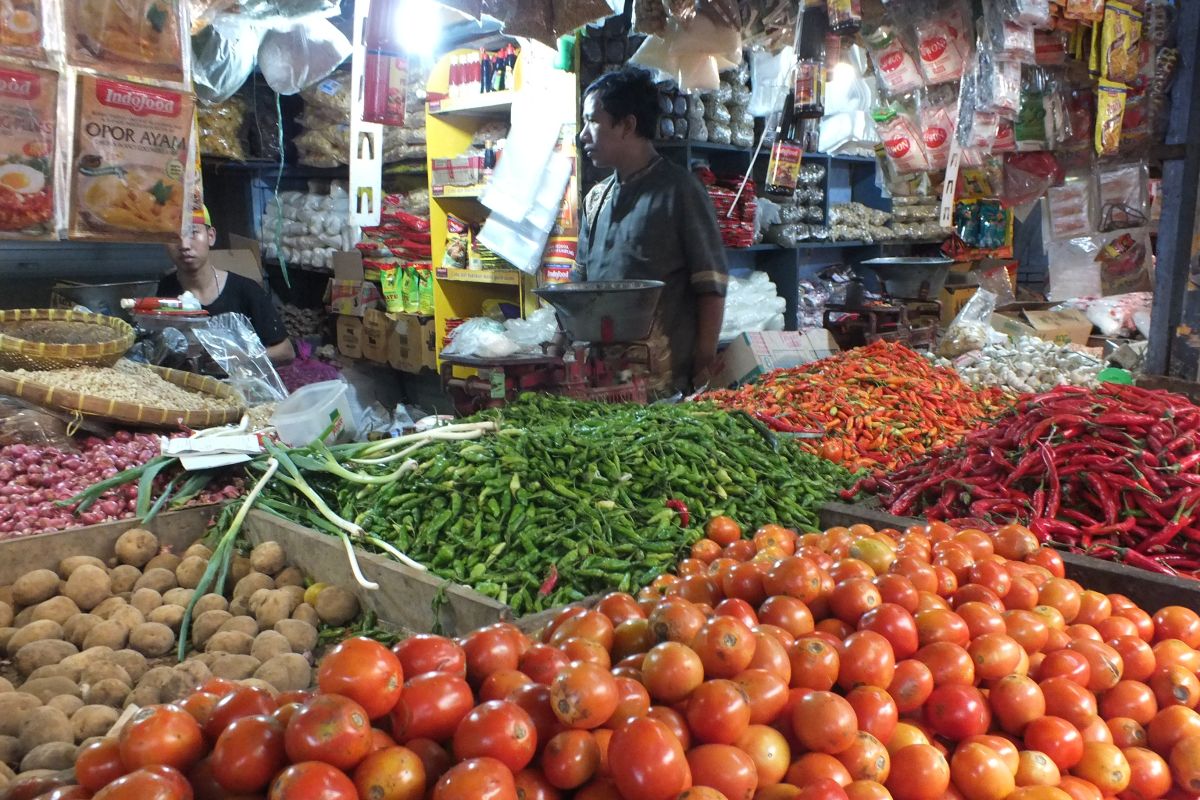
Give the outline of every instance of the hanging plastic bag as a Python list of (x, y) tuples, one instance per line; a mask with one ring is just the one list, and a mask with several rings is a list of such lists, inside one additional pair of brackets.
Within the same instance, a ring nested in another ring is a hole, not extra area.
[(341, 8), (341, 0), (241, 0), (236, 4), (240, 13), (246, 16), (274, 24), (283, 21), (289, 21), (312, 15), (320, 17), (333, 17), (339, 15)]
[(883, 25), (864, 39), (869, 49), (881, 85), (890, 96), (896, 97), (913, 92), (923, 85), (923, 79), (915, 61), (904, 45), (895, 29)]
[(966, 19), (959, 4), (955, 4), (949, 8), (937, 8), (927, 16), (916, 21), (913, 27), (916, 39), (921, 71), (927, 85), (961, 80), (971, 50)]
[(222, 103), (234, 95), (251, 75), (255, 66), (262, 33), (258, 23), (239, 14), (219, 14), (211, 24), (192, 40), (193, 58), (193, 78), (198, 99), (204, 103), (213, 104)]
[(1146, 162), (1135, 162), (1124, 164), (1098, 165), (1095, 170), (1100, 220), (1099, 229), (1104, 231), (1146, 226), (1149, 213), (1149, 205), (1146, 188), (1149, 178), (1149, 172)]
[(941, 89), (930, 89), (918, 94), (918, 111), (922, 138), (930, 169), (938, 171), (946, 169), (954, 134), (955, 114), (953, 90)]
[(1091, 193), (1090, 181), (1083, 179), (1068, 179), (1062, 186), (1050, 188), (1047, 192), (1047, 212), (1049, 216), (1050, 239), (1061, 240), (1071, 239), (1087, 235), (1093, 230), (1091, 207)]
[(1008, 207), (1013, 208), (1035, 201), (1044, 194), (1058, 179), (1058, 166), (1053, 154), (1047, 152), (1015, 154), (1005, 161), (1003, 188), (1001, 200)]
[(194, 328), (196, 338), (212, 358), (228, 376), (227, 382), (241, 393), (249, 406), (283, 400), (288, 396), (288, 392), (268, 356), (264, 345), (246, 316), (239, 313), (227, 313), (211, 318), (207, 325)]
[(999, 335), (991, 329), (990, 322), (996, 307), (997, 297), (994, 293), (981, 288), (970, 298), (952, 321), (938, 347), (937, 354), (945, 358), (954, 358), (967, 352), (981, 349), (989, 343), (993, 337)]
[(876, 112), (874, 116), (878, 134), (883, 143), (887, 156), (898, 174), (906, 174), (930, 169), (930, 163), (925, 152), (921, 127), (908, 111), (893, 108)]
[(327, 19), (309, 17), (282, 28), (274, 29), (264, 35), (258, 53), (259, 67), (268, 85), (281, 95), (294, 95), (328, 77), (352, 52), (351, 42)]

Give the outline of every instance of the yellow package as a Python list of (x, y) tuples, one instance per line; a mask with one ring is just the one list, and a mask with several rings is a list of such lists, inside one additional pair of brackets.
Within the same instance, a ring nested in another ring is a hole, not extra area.
[(190, 140), (193, 129), (193, 97), (188, 93), (89, 75), (78, 75), (74, 158), (72, 166), (69, 223), (71, 238), (173, 242), (180, 239), (186, 207), (189, 224), (192, 202), (189, 169)]
[(1116, 0), (1110, 0), (1105, 7), (1100, 58), (1103, 77), (1114, 82), (1129, 84), (1135, 80), (1139, 71), (1139, 59), (1143, 14), (1127, 3)]
[(1088, 28), (1088, 61), (1089, 75), (1093, 78), (1099, 78), (1103, 68), (1101, 64), (1102, 40), (1103, 39), (1101, 26), (1098, 25)]
[(65, 0), (68, 61), (74, 65), (114, 73), (182, 83), (186, 75), (182, 0)]
[(1101, 0), (1067, 0), (1065, 16), (1069, 19), (1094, 22), (1099, 22), (1103, 19), (1105, 2)]
[(9, 63), (0, 63), (0, 238), (46, 239), (55, 237), (55, 176), (56, 114), (58, 102), (58, 76), (55, 72)]
[(1099, 156), (1115, 155), (1120, 151), (1121, 136), (1126, 100), (1126, 86), (1103, 78), (1098, 84), (1096, 97), (1097, 107), (1097, 119), (1095, 129), (1095, 150)]
[(41, 60), (45, 59), (46, 5), (42, 0), (0, 0), (0, 50), (9, 56)]

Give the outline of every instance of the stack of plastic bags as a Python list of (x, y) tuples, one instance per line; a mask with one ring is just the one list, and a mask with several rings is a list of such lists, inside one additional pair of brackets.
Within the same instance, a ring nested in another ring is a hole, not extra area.
[(332, 259), (334, 251), (351, 249), (354, 245), (353, 230), (348, 224), (349, 204), (347, 191), (341, 183), (334, 182), (326, 194), (289, 191), (269, 200), (261, 222), (261, 241), (265, 259), (285, 259), (287, 263), (322, 268), (332, 268)]
[(775, 286), (765, 272), (755, 271), (747, 279), (730, 276), (726, 295), (725, 310), (720, 338), (727, 341), (742, 333), (784, 329), (783, 313), (786, 305), (784, 298), (778, 296)]

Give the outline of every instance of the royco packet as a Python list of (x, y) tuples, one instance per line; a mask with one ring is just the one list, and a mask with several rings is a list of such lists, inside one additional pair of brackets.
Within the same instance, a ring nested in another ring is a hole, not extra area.
[(0, 62), (0, 238), (43, 239), (55, 238), (56, 233), (55, 210), (55, 180), (56, 115), (58, 104), (58, 75), (52, 71)]
[(151, 79), (182, 82), (190, 71), (190, 39), (185, 38), (185, 15), (181, 6), (185, 0), (64, 0), (67, 53), (68, 60), (72, 65), (120, 74), (129, 74)]
[(189, 145), (193, 130), (193, 98), (189, 93), (81, 74), (77, 86), (74, 159), (72, 169), (72, 192), (70, 202), (70, 236), (74, 238), (173, 242), (179, 239), (185, 219), (185, 205), (190, 213)]

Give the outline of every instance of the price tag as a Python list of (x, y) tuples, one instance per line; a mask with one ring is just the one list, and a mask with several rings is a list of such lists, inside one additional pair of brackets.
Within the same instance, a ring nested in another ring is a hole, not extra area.
[(489, 377), (491, 386), (490, 397), (493, 399), (504, 399), (506, 396), (506, 385), (505, 376), (503, 370), (491, 370)]

